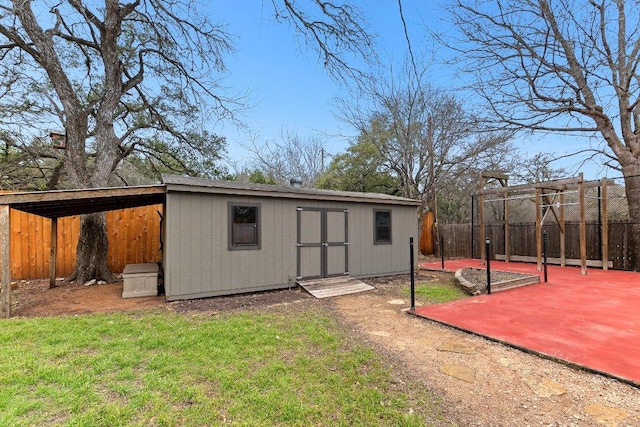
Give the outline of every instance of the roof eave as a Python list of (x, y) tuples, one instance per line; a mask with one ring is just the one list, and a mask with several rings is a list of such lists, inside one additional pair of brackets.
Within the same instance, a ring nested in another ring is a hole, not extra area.
[(280, 198), (310, 200), (317, 200), (336, 201), (374, 204), (395, 205), (420, 206), (421, 202), (417, 200), (396, 197), (392, 198), (384, 198), (368, 197), (364, 192), (361, 196), (356, 193), (346, 192), (342, 194), (333, 193), (329, 194), (313, 193), (307, 193), (299, 191), (283, 191), (281, 187), (274, 187), (271, 191), (267, 188), (263, 188), (259, 190), (253, 189), (246, 189), (234, 187), (221, 187), (212, 185), (208, 186), (181, 184), (166, 184), (167, 192), (187, 192), (217, 194), (223, 195)]

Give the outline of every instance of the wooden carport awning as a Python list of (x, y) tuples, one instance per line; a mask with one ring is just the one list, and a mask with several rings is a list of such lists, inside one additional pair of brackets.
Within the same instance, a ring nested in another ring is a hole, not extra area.
[(165, 185), (156, 185), (152, 186), (145, 186), (68, 190), (0, 194), (0, 206), (9, 206), (10, 208), (49, 218), (55, 218), (144, 206), (163, 203), (165, 199), (166, 189)]
[(166, 194), (166, 185), (161, 185), (144, 186), (65, 190), (0, 194), (0, 260), (2, 269), (0, 298), (1, 302), (1, 315), (7, 318), (11, 316), (11, 303), (10, 246), (10, 209), (15, 209), (51, 219), (51, 270), (50, 279), (53, 284), (55, 280), (55, 269), (57, 230), (57, 218), (85, 214), (145, 206), (164, 203)]

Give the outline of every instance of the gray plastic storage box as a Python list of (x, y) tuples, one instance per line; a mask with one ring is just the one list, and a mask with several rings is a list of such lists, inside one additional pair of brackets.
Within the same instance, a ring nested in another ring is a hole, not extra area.
[(122, 298), (128, 298), (150, 296), (158, 296), (158, 282), (159, 266), (155, 263), (145, 263), (143, 264), (129, 264), (125, 266), (123, 273), (123, 281), (124, 281)]

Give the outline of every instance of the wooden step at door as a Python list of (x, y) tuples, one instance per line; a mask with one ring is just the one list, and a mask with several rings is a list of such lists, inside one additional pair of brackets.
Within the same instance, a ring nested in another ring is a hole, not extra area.
[(317, 298), (325, 298), (356, 293), (376, 289), (372, 286), (368, 285), (361, 281), (351, 276), (344, 276), (316, 279), (302, 280), (298, 280), (297, 283), (313, 296)]

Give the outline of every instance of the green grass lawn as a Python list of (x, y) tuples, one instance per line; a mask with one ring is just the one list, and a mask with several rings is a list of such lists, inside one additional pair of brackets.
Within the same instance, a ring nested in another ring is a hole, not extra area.
[(283, 313), (213, 316), (175, 314), (167, 311), (127, 314), (4, 320), (0, 329), (0, 425), (5, 426), (211, 426), (224, 424), (253, 426), (288, 425), (310, 426), (317, 425), (417, 426), (425, 423), (425, 413), (432, 414), (431, 396), (419, 390), (409, 396), (393, 384), (389, 370), (371, 349), (353, 343), (328, 316), (313, 311), (301, 314), (299, 310), (295, 314)]
[[(452, 282), (442, 282), (436, 281), (434, 282), (417, 282), (415, 285), (415, 291), (416, 299), (424, 300), (432, 304), (438, 304), (447, 302), (468, 297), (467, 295)], [(410, 286), (407, 286), (405, 290), (406, 295), (410, 295)]]

